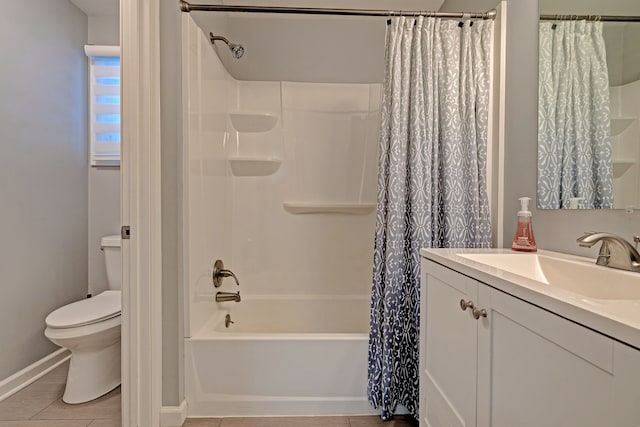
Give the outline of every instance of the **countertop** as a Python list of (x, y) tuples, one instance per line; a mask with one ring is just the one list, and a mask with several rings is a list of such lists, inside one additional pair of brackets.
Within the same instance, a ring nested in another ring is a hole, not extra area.
[[(640, 300), (602, 300), (590, 298), (506, 271), (459, 256), (459, 254), (516, 254), (520, 256), (535, 256), (535, 253), (517, 252), (507, 249), (431, 249), (423, 248), (420, 252), (422, 257), (473, 278), (490, 286), (577, 323), (592, 329), (619, 341), (640, 349)], [(595, 260), (551, 251), (539, 250), (536, 254), (562, 258), (580, 263), (595, 263)], [(618, 272), (622, 274), (636, 274), (640, 285), (640, 273)]]

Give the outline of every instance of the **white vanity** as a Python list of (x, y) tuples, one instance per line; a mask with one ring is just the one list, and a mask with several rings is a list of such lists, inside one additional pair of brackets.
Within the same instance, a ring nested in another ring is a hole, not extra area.
[(502, 249), (422, 249), (422, 264), (420, 360), (420, 426), (438, 427), (473, 426), (516, 427), (564, 426), (623, 427), (640, 426), (640, 274), (593, 265), (593, 260), (553, 252), (517, 253)]

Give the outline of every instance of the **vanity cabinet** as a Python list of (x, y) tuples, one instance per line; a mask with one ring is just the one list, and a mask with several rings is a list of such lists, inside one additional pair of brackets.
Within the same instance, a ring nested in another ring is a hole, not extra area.
[(422, 265), (420, 363), (420, 427), (489, 426), (500, 427), (555, 426), (631, 427), (640, 425), (640, 351), (562, 317), (554, 314), (441, 265), (423, 258)]

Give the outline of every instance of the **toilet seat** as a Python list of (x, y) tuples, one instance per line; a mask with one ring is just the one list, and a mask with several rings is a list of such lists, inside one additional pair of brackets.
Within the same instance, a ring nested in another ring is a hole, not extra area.
[(45, 320), (46, 324), (49, 328), (62, 329), (76, 328), (91, 325), (112, 319), (121, 315), (121, 291), (114, 290), (110, 290), (101, 293), (94, 297), (71, 303), (56, 310), (49, 314)]

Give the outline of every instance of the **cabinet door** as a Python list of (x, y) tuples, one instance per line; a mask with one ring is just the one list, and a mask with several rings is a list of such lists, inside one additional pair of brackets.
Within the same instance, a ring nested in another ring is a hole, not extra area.
[(479, 304), (487, 310), (487, 317), (478, 322), (478, 425), (498, 427), (536, 427), (543, 426), (582, 427), (591, 426), (595, 427), (614, 426), (614, 344), (613, 340), (556, 315), (484, 285), (479, 286)]
[(615, 374), (614, 383), (614, 403), (615, 407), (614, 411), (615, 421), (613, 425), (616, 427), (636, 427), (640, 426), (640, 351), (627, 345), (616, 342), (614, 345), (614, 370)]
[(460, 304), (461, 300), (476, 302), (478, 285), (474, 280), (434, 263), (422, 260), (421, 331), (420, 384), (421, 389), (420, 426), (441, 427), (474, 426), (476, 422), (476, 388), (477, 322), (473, 317), (470, 309), (463, 311)]

